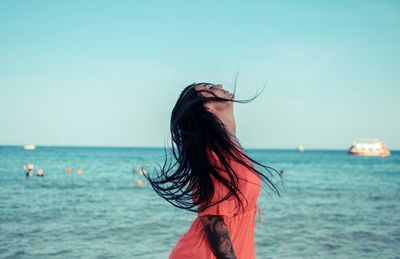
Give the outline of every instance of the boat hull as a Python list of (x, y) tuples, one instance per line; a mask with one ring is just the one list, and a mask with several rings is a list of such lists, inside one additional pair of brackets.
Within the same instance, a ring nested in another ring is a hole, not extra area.
[(359, 156), (368, 156), (381, 157), (385, 157), (390, 156), (390, 151), (388, 150), (384, 150), (380, 152), (376, 152), (360, 151), (354, 151), (350, 149), (348, 152), (350, 155)]

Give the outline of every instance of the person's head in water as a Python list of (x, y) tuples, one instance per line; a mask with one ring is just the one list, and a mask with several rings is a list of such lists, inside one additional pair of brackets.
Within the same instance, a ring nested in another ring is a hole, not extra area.
[[(245, 103), (252, 101), (255, 97), (248, 100), (236, 100), (234, 94), (223, 89), (221, 85), (206, 83), (188, 85), (180, 95), (172, 111), (170, 123), (172, 146), (172, 153), (176, 161), (175, 163), (169, 163), (167, 154), (163, 165), (154, 177), (149, 175), (145, 176), (149, 181), (156, 193), (178, 208), (201, 212), (207, 208), (232, 197), (237, 199), (240, 207), (244, 208), (244, 201), (238, 186), (238, 176), (229, 164), (233, 159), (261, 177), (268, 186), (278, 193), (277, 189), (266, 176), (250, 164), (244, 161), (249, 161), (260, 166), (270, 173), (275, 170), (252, 159), (245, 154), (238, 142), (235, 135), (235, 125), (233, 113), (233, 106), (234, 102)], [(216, 203), (211, 203), (211, 199), (214, 192), (214, 188), (211, 175), (229, 190), (228, 194)], [(228, 177), (222, 175), (220, 171), (216, 169), (213, 157), (222, 165), (225, 173)]]
[(42, 170), (41, 168), (37, 170), (37, 176), (42, 177), (44, 176), (44, 173), (43, 168)]

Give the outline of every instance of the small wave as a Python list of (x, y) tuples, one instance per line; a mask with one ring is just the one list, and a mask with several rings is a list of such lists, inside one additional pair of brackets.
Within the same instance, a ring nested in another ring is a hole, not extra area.
[(21, 256), (26, 255), (26, 252), (23, 250), (18, 250), (20, 251), (16, 251), (14, 254), (6, 256), (7, 257), (3, 257), (6, 259), (7, 258), (13, 258)]
[(57, 256), (64, 255), (69, 253), (73, 251), (71, 250), (67, 250), (63, 249), (65, 250), (61, 250), (53, 252), (44, 252), (32, 253), (28, 254), (31, 256), (38, 257)]
[(337, 245), (329, 243), (324, 243), (323, 246), (324, 249), (329, 250), (334, 250), (340, 248), (340, 245)]

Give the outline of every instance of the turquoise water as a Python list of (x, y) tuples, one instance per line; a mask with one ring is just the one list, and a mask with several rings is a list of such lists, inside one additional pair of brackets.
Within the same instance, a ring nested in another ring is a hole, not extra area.
[[(26, 151), (19, 147), (0, 147), (0, 258), (44, 258), (48, 257), (69, 258), (166, 258), (179, 237), (188, 229), (195, 215), (175, 208), (156, 196), (144, 179), (142, 188), (135, 186), (135, 181), (141, 177), (132, 175), (132, 169), (138, 170), (141, 165), (152, 165), (163, 160), (163, 149), (93, 148), (67, 148), (39, 147), (33, 151)], [(349, 156), (343, 151), (310, 151), (302, 153), (291, 151), (265, 150), (248, 150), (249, 156), (285, 172), (284, 190), (281, 197), (262, 191), (258, 202), (262, 210), (262, 224), (257, 223), (255, 233), (257, 258), (399, 258), (400, 248), (400, 152), (394, 152), (389, 158), (370, 158)], [(45, 177), (26, 178), (21, 166), (25, 163), (34, 164), (35, 168), (44, 168)], [(64, 171), (70, 165), (75, 172), (70, 175)], [(83, 169), (83, 175), (75, 174), (78, 167)]]

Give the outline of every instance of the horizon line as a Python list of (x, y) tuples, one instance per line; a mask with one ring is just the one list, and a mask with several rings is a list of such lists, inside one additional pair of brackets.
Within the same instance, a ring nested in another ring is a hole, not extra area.
[[(106, 148), (135, 149), (133, 148), (140, 149), (163, 149), (166, 147), (158, 146), (123, 146), (101, 145), (97, 145), (99, 146), (91, 145), (35, 145), (35, 147), (56, 148)], [(292, 148), (284, 147), (244, 147), (245, 149), (252, 150), (278, 150), (291, 151), (289, 150), (297, 151), (296, 148), (290, 147)], [(346, 151), (349, 149), (347, 148), (319, 148), (314, 147), (310, 148), (305, 148), (305, 152), (308, 151)], [(26, 145), (21, 145), (15, 144), (11, 145), (5, 144), (0, 144), (0, 147), (22, 147)], [(395, 152), (400, 151), (400, 149), (393, 149), (389, 151)], [(168, 150), (172, 147), (167, 147)]]

